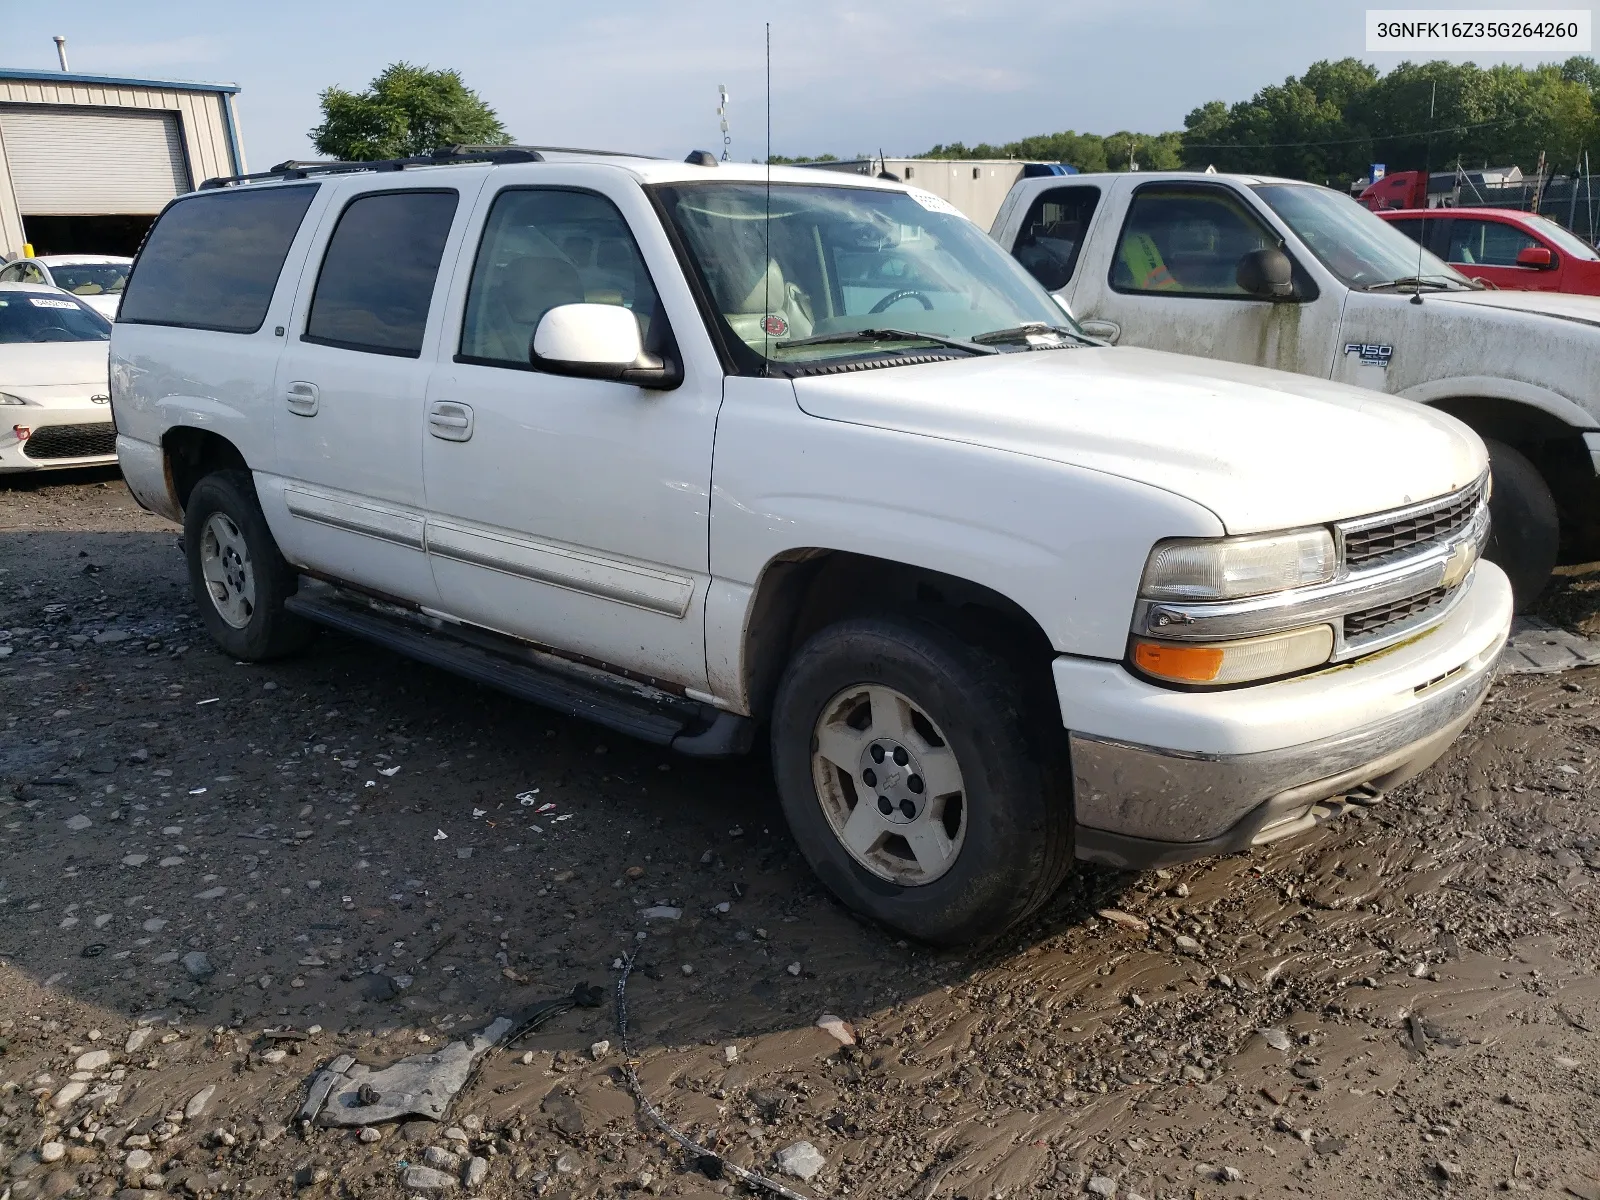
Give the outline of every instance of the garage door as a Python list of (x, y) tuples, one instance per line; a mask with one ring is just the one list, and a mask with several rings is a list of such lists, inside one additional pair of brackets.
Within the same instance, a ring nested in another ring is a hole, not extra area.
[(191, 186), (176, 113), (35, 106), (0, 107), (0, 131), (18, 205), (22, 215), (152, 214)]

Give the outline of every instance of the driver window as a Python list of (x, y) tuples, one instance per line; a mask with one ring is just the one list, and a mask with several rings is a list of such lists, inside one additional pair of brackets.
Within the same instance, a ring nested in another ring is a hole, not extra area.
[(541, 318), (554, 307), (578, 303), (612, 304), (629, 309), (638, 321), (645, 348), (656, 352), (664, 335), (664, 322), (658, 319), (658, 297), (625, 219), (609, 200), (593, 193), (552, 189), (506, 189), (495, 199), (486, 223), (468, 291), (458, 361), (530, 369), (531, 342)]
[(37, 284), (42, 284), (46, 282), (43, 272), (33, 263), (21, 264), (19, 278), (21, 282)]
[(1514, 226), (1495, 222), (1457, 217), (1452, 221), (1449, 240), (1448, 261), (1453, 264), (1516, 267), (1518, 254), (1522, 249), (1541, 246), (1538, 241)]
[(1111, 287), (1120, 292), (1251, 298), (1236, 282), (1239, 260), (1251, 251), (1278, 246), (1279, 240), (1229, 192), (1213, 188), (1146, 186), (1135, 194), (1119, 241), (1110, 274)]
[(1051, 189), (1044, 192), (1035, 200), (1023, 222), (1013, 247), (1013, 255), (1046, 289), (1053, 292), (1065, 287), (1072, 279), (1086, 233), (1100, 196), (1100, 190), (1092, 185)]

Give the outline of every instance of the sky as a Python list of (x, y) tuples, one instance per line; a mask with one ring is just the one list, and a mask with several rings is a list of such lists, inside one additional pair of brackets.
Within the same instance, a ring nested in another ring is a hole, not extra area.
[[(318, 94), (330, 85), (356, 90), (395, 60), (458, 69), (519, 141), (680, 156), (695, 148), (721, 151), (716, 108), (719, 83), (730, 89), (731, 156), (747, 161), (765, 154), (764, 22), (772, 23), (772, 150), (785, 155), (917, 154), (940, 142), (1000, 143), (1035, 133), (1180, 130), (1185, 114), (1208, 100), (1239, 101), (1323, 58), (1360, 57), (1386, 70), (1403, 56), (1364, 52), (1364, 4), (1348, 0), (1127, 0), (1104, 4), (1001, 0), (820, 0), (764, 7), (697, 0), (522, 4), (476, 0), (285, 0), (249, 6), (185, 0), (78, 0), (69, 6), (0, 0), (1, 66), (56, 69), (54, 34), (65, 35), (72, 71), (238, 83), (241, 133), (251, 168), (314, 155), (306, 133), (319, 121)], [(1540, 56), (1452, 55), (1477, 61), (1537, 62)], [(1499, 8), (1537, 8), (1542, 0), (1496, 0)]]

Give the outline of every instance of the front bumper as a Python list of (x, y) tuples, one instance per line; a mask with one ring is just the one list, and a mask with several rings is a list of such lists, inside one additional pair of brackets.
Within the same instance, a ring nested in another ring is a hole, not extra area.
[(1244, 849), (1310, 828), (1418, 774), (1438, 758), (1471, 720), (1493, 680), (1493, 667), (1510, 629), (1510, 585), (1497, 566), (1481, 562), (1450, 617), (1424, 635), (1359, 660), (1289, 680), (1221, 692), (1177, 692), (1144, 683), (1116, 664), (1062, 657), (1055, 664), (1056, 685), (1072, 750), (1078, 857), (1136, 870)]
[[(31, 472), (50, 469), (113, 465), (117, 462), (114, 425), (109, 404), (85, 400), (80, 403), (53, 402), (39, 405), (0, 406), (0, 474)], [(16, 432), (17, 425), (27, 428), (31, 435), (24, 441)]]

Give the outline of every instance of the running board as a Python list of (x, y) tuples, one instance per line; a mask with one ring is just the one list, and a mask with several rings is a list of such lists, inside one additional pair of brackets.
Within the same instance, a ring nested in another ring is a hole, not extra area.
[(382, 646), (407, 657), (536, 704), (582, 718), (616, 732), (698, 757), (718, 757), (745, 752), (753, 739), (750, 720), (596, 668), (569, 661), (493, 633), (465, 626), (458, 632), (447, 622), (338, 590), (329, 585), (302, 577), (300, 592), (286, 599), (284, 607), (303, 619)]

